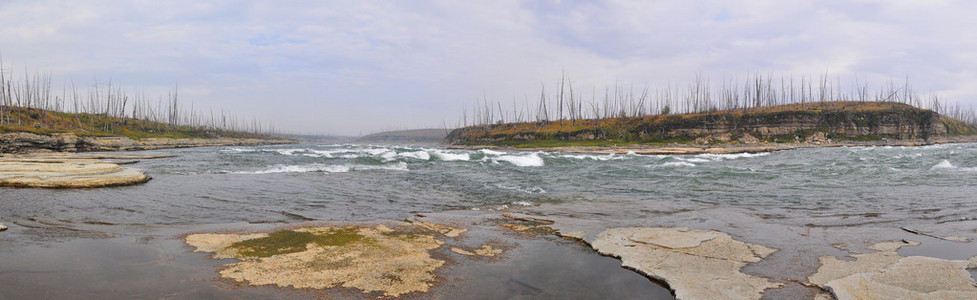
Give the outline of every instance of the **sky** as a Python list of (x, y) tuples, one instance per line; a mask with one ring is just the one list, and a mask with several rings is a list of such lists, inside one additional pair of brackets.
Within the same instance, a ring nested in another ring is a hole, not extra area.
[(699, 75), (717, 82), (754, 73), (816, 76), (825, 73), (879, 85), (908, 78), (917, 91), (938, 94), (946, 102), (977, 106), (977, 8), (977, 1), (853, 0), (740, 1), (678, 0), (638, 1), (232, 1), (0, 0), (0, 51), (6, 71), (50, 73), (55, 85), (70, 81), (80, 85), (109, 80), (148, 95), (164, 95), (179, 84), (180, 101), (193, 102), (195, 107), (221, 109), (241, 117), (255, 117), (292, 133), (358, 135), (387, 130), (452, 127), (461, 120), (462, 111), (482, 99), (507, 103), (537, 97), (543, 85), (554, 86), (563, 74), (583, 90), (615, 85), (653, 87), (688, 83)]

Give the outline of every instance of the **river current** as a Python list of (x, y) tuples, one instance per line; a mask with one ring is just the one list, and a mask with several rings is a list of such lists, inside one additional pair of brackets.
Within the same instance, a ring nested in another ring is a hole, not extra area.
[(319, 220), (330, 221), (366, 221), (402, 218), (414, 213), (453, 210), (493, 210), (562, 203), (599, 207), (606, 218), (626, 218), (638, 212), (654, 215), (717, 207), (738, 208), (774, 223), (808, 226), (849, 226), (876, 223), (941, 223), (977, 219), (977, 144), (950, 144), (916, 147), (857, 147), (813, 148), (769, 153), (714, 155), (600, 155), (567, 153), (452, 150), (409, 146), (328, 145), (302, 144), (252, 147), (197, 148), (148, 152), (178, 155), (173, 158), (147, 160), (131, 165), (155, 177), (149, 183), (139, 186), (86, 190), (0, 189), (6, 205), (0, 219), (44, 218), (70, 223), (133, 225), (182, 225), (236, 223), (271, 223)]
[[(141, 169), (155, 178), (146, 184), (98, 189), (0, 189), (0, 222), (12, 228), (0, 234), (0, 299), (51, 298), (321, 298), (315, 291), (286, 291), (265, 287), (244, 289), (216, 281), (216, 261), (184, 244), (183, 237), (187, 233), (265, 230), (298, 224), (390, 221), (441, 212), (445, 215), (497, 215), (492, 210), (560, 218), (588, 230), (619, 226), (670, 226), (720, 230), (745, 240), (781, 250), (747, 270), (771, 278), (805, 278), (817, 269), (819, 255), (850, 255), (840, 250), (875, 241), (909, 239), (925, 242), (903, 254), (967, 260), (976, 253), (971, 243), (957, 243), (905, 232), (899, 227), (920, 229), (931, 234), (972, 236), (977, 213), (977, 144), (950, 144), (919, 147), (857, 147), (811, 148), (769, 153), (714, 155), (605, 155), (517, 151), (451, 150), (436, 147), (298, 144), (251, 147), (224, 147), (174, 149), (136, 153), (170, 155), (175, 157), (144, 160), (127, 165)], [(569, 298), (672, 299), (669, 291), (622, 267), (617, 259), (599, 256), (582, 244), (549, 236), (532, 239), (484, 229), (499, 227), (474, 218), (468, 221), (474, 229), (454, 244), (490, 238), (512, 247), (500, 261), (474, 263), (459, 259), (442, 273), (449, 280), (428, 293), (411, 297), (436, 299)], [(767, 292), (771, 298), (813, 297), (814, 290), (798, 285)], [(341, 291), (330, 295), (349, 298)]]

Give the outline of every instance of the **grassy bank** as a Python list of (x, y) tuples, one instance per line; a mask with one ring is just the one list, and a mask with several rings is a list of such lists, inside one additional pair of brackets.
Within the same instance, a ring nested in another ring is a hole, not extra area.
[(657, 145), (676, 143), (744, 143), (754, 142), (787, 143), (818, 140), (847, 141), (868, 141), (888, 139), (900, 139), (904, 140), (977, 134), (977, 128), (964, 122), (940, 115), (931, 110), (917, 108), (907, 104), (888, 102), (835, 101), (827, 102), (800, 103), (684, 114), (665, 114), (631, 117), (513, 123), (471, 126), (455, 130), (448, 137), (449, 142), (458, 145), (486, 145), (530, 148), (576, 146)]
[(115, 136), (122, 136), (137, 140), (147, 138), (269, 138), (269, 136), (262, 134), (225, 130), (213, 127), (201, 126), (176, 125), (139, 119), (108, 116), (103, 114), (69, 113), (33, 108), (28, 108), (12, 106), (3, 106), (4, 119), (0, 124), (0, 133), (25, 132), (48, 135), (54, 133), (72, 133), (78, 136), (94, 137)]

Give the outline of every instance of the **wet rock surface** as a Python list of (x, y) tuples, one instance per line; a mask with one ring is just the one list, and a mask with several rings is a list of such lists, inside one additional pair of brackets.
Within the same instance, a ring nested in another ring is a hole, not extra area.
[[(977, 266), (977, 251), (969, 240), (975, 240), (974, 221), (963, 221), (932, 225), (916, 224), (910, 232), (898, 226), (824, 227), (798, 227), (769, 223), (752, 215), (735, 210), (723, 209), (698, 210), (658, 216), (652, 219), (642, 218), (638, 213), (632, 218), (601, 218), (603, 211), (577, 210), (574, 205), (562, 204), (551, 207), (541, 206), (528, 213), (507, 213), (512, 220), (537, 218), (535, 223), (545, 223), (560, 236), (592, 245), (597, 249), (599, 241), (614, 237), (612, 248), (622, 253), (645, 252), (649, 244), (662, 249), (682, 249), (708, 239), (716, 234), (696, 234), (685, 236), (669, 233), (687, 226), (695, 226), (695, 231), (720, 232), (746, 244), (763, 245), (752, 260), (748, 255), (732, 259), (745, 264), (738, 272), (762, 278), (774, 286), (752, 296), (709, 296), (709, 298), (817, 299), (850, 298), (829, 289), (825, 284), (830, 281), (874, 270), (894, 274), (900, 273), (916, 282), (935, 282), (951, 276), (960, 280), (958, 287), (964, 287)], [(887, 286), (897, 284), (898, 280), (881, 276), (862, 278), (854, 276), (849, 284), (839, 280), (832, 284), (848, 284), (855, 299), (881, 299), (924, 298), (973, 299), (969, 293), (944, 286), (939, 290), (918, 294), (902, 284), (897, 290)], [(619, 257), (626, 267), (665, 283), (679, 299), (691, 298), (679, 294), (677, 285), (634, 266), (644, 262), (651, 268), (673, 268), (697, 274), (697, 278), (690, 275), (694, 288), (707, 289), (723, 281), (711, 279), (715, 271), (703, 266), (676, 263), (682, 257), (676, 254), (652, 256), (663, 259), (634, 261), (602, 250), (602, 254)], [(630, 230), (657, 228), (655, 234), (623, 234), (615, 231), (623, 228)], [(704, 251), (696, 252), (686, 251), (683, 255), (696, 254), (705, 257), (717, 255)], [(763, 248), (780, 250), (764, 256)], [(925, 262), (929, 267), (904, 267)], [(890, 290), (903, 291), (894, 295)], [(946, 239), (957, 235), (961, 239)], [(623, 215), (616, 212), (605, 215)], [(631, 254), (636, 257), (649, 254)], [(525, 225), (525, 221), (512, 223)], [(513, 225), (503, 226), (521, 228)]]
[(783, 285), (761, 277), (746, 274), (739, 271), (748, 263), (757, 262), (777, 250), (734, 240), (727, 234), (715, 231), (689, 230), (685, 228), (610, 228), (599, 234), (592, 244), (593, 248), (602, 254), (621, 258), (623, 266), (630, 268), (667, 283), (674, 291), (677, 299), (759, 299), (764, 290)]
[[(458, 232), (452, 227), (424, 222), (390, 224), (392, 225), (332, 227), (311, 227), (265, 233), (240, 235), (234, 234), (194, 234), (186, 237), (187, 244), (196, 247), (195, 251), (214, 252), (214, 258), (236, 258), (242, 261), (227, 265), (219, 272), (221, 277), (256, 285), (273, 285), (285, 287), (321, 289), (339, 287), (359, 289), (367, 293), (378, 292), (386, 296), (397, 296), (418, 292), (426, 292), (436, 283), (437, 279), (434, 272), (444, 264), (444, 260), (433, 258), (430, 251), (445, 244), (441, 239)], [(485, 256), (499, 254), (490, 247), (484, 247), (472, 253)]]
[(895, 251), (904, 246), (916, 246), (921, 243), (910, 241), (892, 241), (873, 244), (869, 249), (879, 251), (874, 253), (852, 255), (853, 261), (842, 260), (832, 256), (824, 256), (820, 258), (822, 265), (817, 272), (809, 277), (810, 282), (826, 289), (837, 299), (977, 299), (977, 284), (966, 269), (975, 267), (976, 257), (969, 260), (950, 260), (919, 256), (902, 257)]

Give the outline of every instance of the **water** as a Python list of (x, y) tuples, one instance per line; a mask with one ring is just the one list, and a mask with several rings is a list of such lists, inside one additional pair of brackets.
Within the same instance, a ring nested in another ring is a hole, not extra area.
[(99, 223), (123, 225), (150, 225), (293, 222), (310, 220), (353, 221), (400, 218), (419, 212), (454, 210), (488, 210), (551, 203), (587, 203), (597, 207), (613, 206), (625, 214), (639, 207), (649, 213), (668, 213), (715, 207), (739, 207), (776, 223), (813, 226), (843, 226), (870, 223), (935, 223), (977, 219), (977, 144), (952, 144), (920, 147), (852, 147), (804, 149), (771, 153), (679, 156), (673, 155), (603, 155), (531, 152), (469, 151), (414, 147), (331, 145), (285, 145), (253, 147), (196, 148), (157, 152), (179, 155), (175, 158), (146, 160), (134, 165), (155, 177), (146, 185), (92, 190), (52, 190), (0, 189), (4, 207), (0, 219), (52, 219), (69, 223)]
[[(339, 221), (364, 222), (412, 217), (415, 213), (450, 211), (530, 210), (552, 215), (568, 215), (610, 222), (728, 207), (754, 216), (768, 223), (828, 230), (875, 225), (891, 228), (957, 224), (977, 220), (977, 144), (949, 144), (920, 147), (859, 147), (813, 148), (770, 153), (715, 155), (601, 155), (562, 153), (452, 150), (406, 146), (322, 145), (281, 145), (254, 147), (192, 148), (144, 152), (139, 154), (174, 154), (175, 158), (144, 160), (131, 166), (144, 170), (155, 178), (143, 185), (96, 189), (0, 189), (0, 222), (13, 227), (0, 235), (0, 282), (17, 282), (19, 277), (49, 284), (69, 277), (81, 287), (94, 283), (83, 274), (99, 271), (102, 277), (141, 278), (147, 272), (163, 272), (172, 280), (131, 285), (144, 296), (183, 292), (178, 283), (190, 272), (197, 278), (213, 277), (213, 263), (200, 255), (189, 256), (180, 234), (218, 230), (229, 224), (261, 226), (310, 221)], [(486, 265), (498, 286), (523, 286), (511, 283), (537, 276), (532, 271), (511, 275)], [(81, 251), (106, 264), (73, 268), (73, 255), (49, 254)], [(567, 287), (539, 281), (543, 286), (529, 290), (513, 288), (510, 294), (485, 296), (526, 296), (551, 287), (554, 291)], [(207, 283), (192, 286), (199, 294), (231, 296)], [(565, 264), (555, 260), (540, 262), (544, 273)], [(468, 285), (458, 290), (484, 293), (498, 290)], [(590, 261), (604, 269), (618, 269), (619, 262)], [(963, 258), (974, 255), (969, 242), (959, 254)], [(270, 290), (253, 290), (241, 296), (266, 295)], [(34, 295), (34, 288), (15, 288), (24, 295)], [(52, 296), (72, 296), (70, 288)], [(112, 296), (113, 286), (98, 296)], [(797, 272), (803, 277), (815, 266)], [(124, 252), (135, 258), (112, 256)]]

